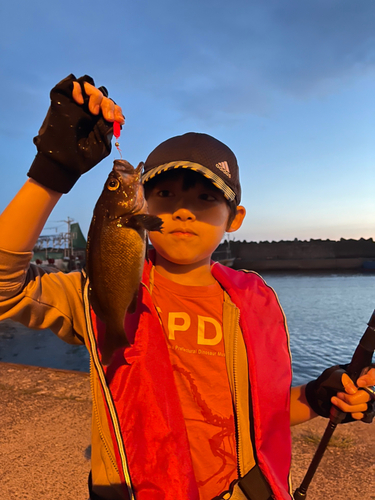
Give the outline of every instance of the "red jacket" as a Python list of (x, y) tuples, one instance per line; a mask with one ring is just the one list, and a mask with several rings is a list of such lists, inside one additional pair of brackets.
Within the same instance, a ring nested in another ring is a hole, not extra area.
[[(100, 363), (100, 345), (104, 327), (92, 311), (87, 315), (89, 336), (94, 366), (100, 380), (118, 467), (124, 487), (124, 497), (140, 500), (198, 500), (199, 496), (192, 466), (185, 425), (171, 366), (165, 337), (149, 291), (152, 263), (146, 263), (140, 288), (136, 313), (127, 317), (125, 328), (128, 335), (133, 335), (134, 341), (131, 347), (116, 353), (114, 360), (106, 370)], [(254, 455), (276, 498), (280, 500), (290, 499), (289, 473), (291, 458), (291, 441), (289, 423), (289, 412), (291, 377), (291, 367), (288, 334), (284, 315), (274, 292), (256, 273), (233, 270), (216, 263), (212, 267), (212, 274), (229, 296), (231, 301), (239, 309), (239, 324), (246, 347), (249, 381), (251, 392), (250, 417), (248, 432), (252, 428)]]

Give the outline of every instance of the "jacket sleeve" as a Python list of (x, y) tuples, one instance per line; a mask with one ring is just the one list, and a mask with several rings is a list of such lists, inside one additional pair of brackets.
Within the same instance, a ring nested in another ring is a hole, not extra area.
[(33, 329), (42, 329), (49, 328), (63, 340), (73, 344), (83, 344), (86, 330), (81, 287), (81, 272), (61, 273), (49, 273), (34, 264), (30, 264), (32, 252), (12, 252), (0, 249), (0, 320), (11, 319)]

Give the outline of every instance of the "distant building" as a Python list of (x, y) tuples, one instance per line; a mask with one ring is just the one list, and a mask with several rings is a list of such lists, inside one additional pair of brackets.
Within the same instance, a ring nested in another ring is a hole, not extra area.
[(65, 233), (58, 233), (54, 235), (43, 235), (39, 237), (33, 251), (33, 256), (31, 260), (39, 265), (46, 266), (53, 266), (61, 270), (66, 271), (77, 269), (81, 269), (85, 264), (86, 240), (78, 223), (71, 223), (68, 225), (69, 231)]

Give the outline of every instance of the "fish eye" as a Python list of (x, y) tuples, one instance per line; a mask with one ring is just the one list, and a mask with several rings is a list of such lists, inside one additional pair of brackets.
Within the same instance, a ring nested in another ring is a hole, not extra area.
[(107, 188), (111, 191), (117, 190), (120, 185), (119, 181), (116, 179), (110, 179), (107, 184)]

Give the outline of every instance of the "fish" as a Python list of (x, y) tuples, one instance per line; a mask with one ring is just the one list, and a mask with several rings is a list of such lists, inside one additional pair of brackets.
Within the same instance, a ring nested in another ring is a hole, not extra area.
[(141, 280), (147, 249), (147, 231), (162, 231), (163, 220), (158, 217), (148, 214), (141, 178), (143, 163), (140, 163), (136, 169), (126, 160), (114, 160), (113, 168), (106, 181), (102, 192), (95, 206), (88, 234), (86, 253), (86, 269), (89, 282), (89, 302), (98, 318), (106, 324), (106, 332), (100, 350), (103, 364), (108, 366), (115, 350), (121, 347), (128, 347), (130, 343), (124, 330), (124, 323), (126, 312), (133, 313), (136, 308), (139, 285)]

